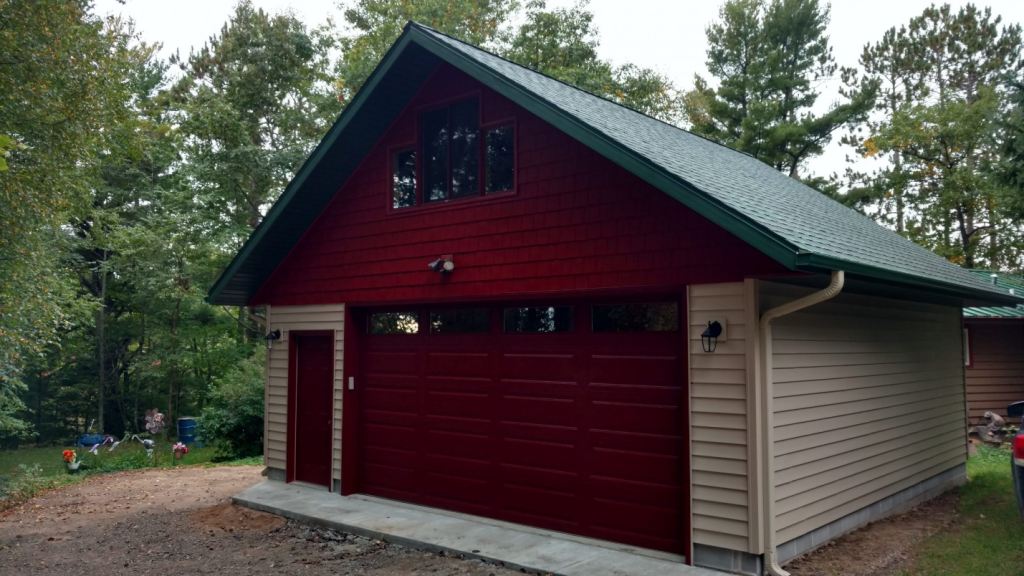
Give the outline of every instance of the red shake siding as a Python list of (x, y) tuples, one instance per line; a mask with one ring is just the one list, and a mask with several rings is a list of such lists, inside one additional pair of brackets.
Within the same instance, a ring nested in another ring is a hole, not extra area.
[[(670, 288), (693, 284), (737, 281), (748, 275), (785, 272), (783, 267), (671, 198), (556, 129), (444, 63), (347, 182), (339, 182), (340, 189), (328, 207), (256, 295), (251, 304), (283, 306), (334, 303), (374, 303), (627, 288)], [(415, 141), (417, 108), (471, 93), (480, 93), (483, 122), (515, 118), (517, 145), (517, 188), (514, 194), (390, 212), (389, 151)], [(455, 273), (447, 277), (429, 271), (426, 265), (442, 254), (454, 254)]]

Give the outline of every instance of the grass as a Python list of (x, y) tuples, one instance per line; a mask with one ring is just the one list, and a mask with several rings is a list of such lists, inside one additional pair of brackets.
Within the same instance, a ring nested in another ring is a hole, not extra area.
[(70, 472), (61, 458), (66, 447), (26, 448), (10, 451), (0, 451), (0, 510), (6, 509), (35, 496), (46, 490), (76, 483), (82, 481), (91, 475), (137, 469), (200, 465), (207, 467), (226, 465), (262, 465), (262, 456), (214, 463), (218, 451), (216, 446), (208, 446), (201, 448), (191, 447), (188, 453), (179, 461), (174, 458), (170, 443), (160, 442), (151, 459), (141, 445), (135, 441), (117, 447), (113, 452), (109, 451), (109, 446), (100, 447), (95, 453), (89, 453), (87, 448), (75, 448), (78, 458), (82, 463), (78, 471)]
[(961, 498), (959, 505), (960, 521), (954, 529), (934, 536), (924, 541), (916, 565), (909, 574), (1019, 576), (1024, 573), (1024, 523), (1015, 500), (1009, 462), (1010, 454), (1008, 450), (978, 446), (978, 454), (970, 458), (967, 465), (968, 483), (960, 488)]

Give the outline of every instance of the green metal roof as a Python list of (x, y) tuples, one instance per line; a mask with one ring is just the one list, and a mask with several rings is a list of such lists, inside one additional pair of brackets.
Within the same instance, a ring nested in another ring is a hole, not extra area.
[(819, 273), (839, 269), (854, 277), (932, 292), (975, 304), (1013, 305), (1024, 300), (1015, 297), (748, 155), (736, 151), (551, 78), (416, 23), (410, 23), (384, 59), (212, 289), (207, 300), (218, 304), (246, 304), (390, 124), (436, 64), (445, 61), (640, 177), (792, 270)]
[[(987, 270), (969, 270), (972, 274), (988, 282), (996, 288), (1019, 295), (1024, 295), (1024, 277), (1016, 276), (1006, 272)], [(1009, 307), (969, 307), (964, 309), (964, 318), (1024, 318), (1024, 305)]]

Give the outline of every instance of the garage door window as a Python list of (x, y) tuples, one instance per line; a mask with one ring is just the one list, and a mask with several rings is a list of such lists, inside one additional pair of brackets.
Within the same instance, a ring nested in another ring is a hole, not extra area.
[(368, 333), (376, 335), (386, 335), (390, 334), (405, 335), (417, 334), (419, 330), (418, 314), (415, 312), (378, 312), (370, 315), (368, 323)]
[(457, 310), (431, 311), (430, 316), (430, 333), (485, 333), (490, 331), (490, 311), (486, 309), (463, 309)]
[(594, 306), (592, 310), (592, 328), (594, 332), (670, 332), (679, 330), (679, 322), (678, 303), (643, 303)]
[(506, 308), (503, 313), (504, 333), (525, 333), (568, 332), (572, 330), (573, 307), (569, 306), (557, 306), (555, 307), (534, 307)]

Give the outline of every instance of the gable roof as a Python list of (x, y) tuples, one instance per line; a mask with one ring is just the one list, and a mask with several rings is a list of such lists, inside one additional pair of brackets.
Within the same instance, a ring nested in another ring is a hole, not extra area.
[(748, 155), (736, 151), (544, 75), (411, 21), (393, 46), (211, 290), (207, 300), (216, 304), (246, 305), (388, 127), (437, 64), (445, 61), (676, 199), (790, 269), (814, 273), (843, 270), (849, 275), (931, 292), (976, 303), (1013, 305), (1021, 301), (953, 264)]
[[(1019, 295), (1024, 295), (1024, 278), (1005, 272), (989, 270), (969, 270), (975, 276), (1008, 293)], [(1024, 318), (1024, 305), (1019, 304), (1015, 306), (993, 307), (969, 307), (964, 309), (963, 314), (965, 318)]]

